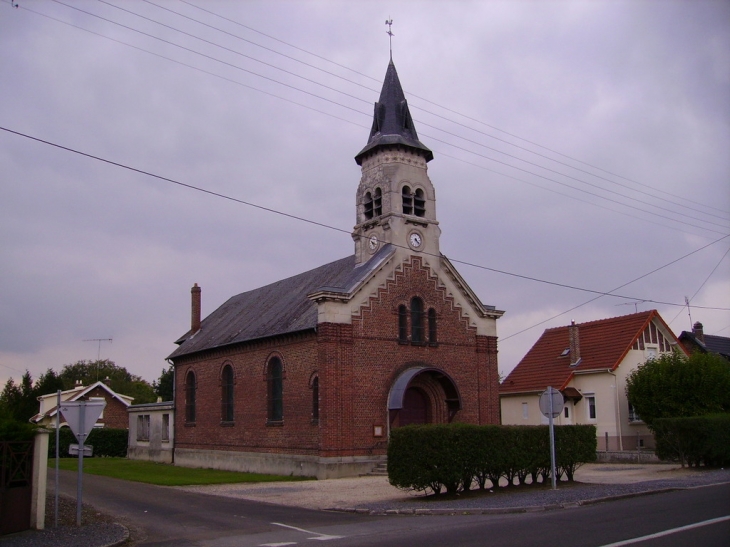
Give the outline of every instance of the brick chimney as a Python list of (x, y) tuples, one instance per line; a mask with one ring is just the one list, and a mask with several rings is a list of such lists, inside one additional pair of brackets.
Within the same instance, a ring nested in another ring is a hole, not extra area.
[(201, 288), (195, 283), (191, 290), (191, 297), (192, 301), (191, 312), (191, 332), (194, 333), (200, 330), (201, 320)]
[(570, 366), (576, 366), (581, 358), (580, 351), (579, 328), (572, 319), (569, 329), (569, 337), (570, 359)]
[(692, 331), (696, 338), (697, 339), (703, 343), (705, 342), (703, 329), (703, 325), (700, 321), (696, 321), (693, 326)]

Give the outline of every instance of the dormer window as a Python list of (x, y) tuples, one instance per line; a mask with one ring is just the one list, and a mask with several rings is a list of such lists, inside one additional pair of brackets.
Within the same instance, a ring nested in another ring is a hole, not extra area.
[(373, 193), (367, 192), (365, 196), (364, 207), (364, 217), (368, 220), (382, 215), (382, 192), (380, 188), (376, 188)]
[(402, 190), (402, 197), (403, 213), (409, 215), (413, 215), (421, 217), (425, 217), (425, 196), (423, 190), (419, 189), (412, 193), (410, 186), (404, 186)]

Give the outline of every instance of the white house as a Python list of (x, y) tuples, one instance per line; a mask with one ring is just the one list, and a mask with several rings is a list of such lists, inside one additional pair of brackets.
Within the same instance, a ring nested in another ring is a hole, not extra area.
[(566, 402), (563, 412), (555, 422), (562, 425), (577, 424), (594, 424), (597, 428), (599, 450), (631, 450), (654, 447), (653, 435), (629, 405), (625, 392), (627, 376), (643, 362), (662, 353), (685, 350), (656, 310), (544, 330), (540, 338), (500, 386), (502, 425), (536, 425), (548, 422), (539, 409), (539, 396), (549, 385), (561, 391)]

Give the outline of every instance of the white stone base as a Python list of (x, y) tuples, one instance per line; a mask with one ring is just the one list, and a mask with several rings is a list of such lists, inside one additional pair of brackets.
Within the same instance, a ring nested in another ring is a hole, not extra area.
[(386, 456), (369, 456), (330, 458), (308, 455), (282, 454), (189, 449), (175, 448), (174, 464), (181, 467), (208, 468), (232, 471), (282, 475), (315, 477), (321, 480), (356, 476), (371, 472), (378, 463), (388, 461)]

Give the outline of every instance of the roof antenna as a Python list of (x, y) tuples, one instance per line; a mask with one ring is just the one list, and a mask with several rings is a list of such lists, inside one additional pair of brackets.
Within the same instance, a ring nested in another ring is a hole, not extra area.
[(687, 307), (690, 324), (690, 330), (693, 326), (692, 319), (691, 317), (690, 302), (687, 296), (685, 296), (685, 302)]
[(100, 360), (100, 350), (101, 342), (105, 341), (109, 341), (110, 343), (114, 340), (112, 338), (106, 339), (97, 338), (95, 339), (85, 339), (82, 341), (94, 342), (98, 342), (97, 364), (97, 377), (96, 379), (98, 382), (99, 378), (99, 364), (98, 364)]
[(392, 62), (392, 38), (394, 35), (392, 32), (392, 25), (393, 21), (392, 18), (390, 19), (385, 21), (385, 24), (389, 27), (387, 31), (386, 32), (389, 36), (390, 61)]

